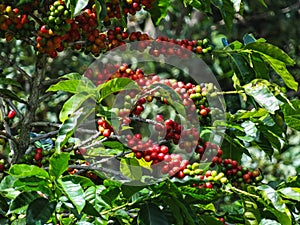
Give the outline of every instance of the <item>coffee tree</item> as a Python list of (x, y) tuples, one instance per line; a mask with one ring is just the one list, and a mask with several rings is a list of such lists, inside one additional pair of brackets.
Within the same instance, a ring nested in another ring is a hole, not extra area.
[[(0, 92), (0, 167), (1, 181), (0, 186), (1, 224), (177, 224), (258, 224), (299, 224), (300, 176), (293, 176), (278, 182), (268, 182), (264, 168), (245, 167), (244, 156), (252, 157), (254, 152), (262, 152), (270, 158), (287, 150), (290, 131), (300, 131), (299, 123), (300, 101), (287, 95), (287, 90), (298, 91), (298, 84), (286, 67), (295, 65), (292, 58), (279, 48), (269, 43), (265, 39), (246, 34), (241, 41), (229, 42), (222, 38), (223, 47), (216, 46), (206, 37), (195, 40), (169, 38), (126, 28), (133, 21), (140, 24), (147, 15), (157, 27), (170, 11), (176, 9), (176, 2), (165, 0), (74, 0), (23, 0), (19, 1), (1, 1), (0, 8), (1, 61)], [(187, 13), (199, 11), (208, 16), (217, 9), (230, 34), (235, 14), (242, 14), (243, 5), (242, 1), (210, 1), (181, 1)], [(232, 83), (231, 90), (222, 91), (222, 85), (209, 69), (217, 60)], [(224, 98), (228, 95), (234, 95), (238, 101), (234, 103), (238, 110), (227, 109)], [(265, 5), (265, 1), (259, 0), (257, 4)]]

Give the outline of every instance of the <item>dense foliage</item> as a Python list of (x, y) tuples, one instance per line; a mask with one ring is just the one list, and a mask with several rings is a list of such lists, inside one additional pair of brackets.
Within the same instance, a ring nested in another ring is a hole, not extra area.
[[(170, 0), (35, 0), (5, 1), (1, 0), (0, 5), (1, 67), (0, 78), (0, 224), (85, 224), (155, 224), (159, 225), (210, 224), (286, 225), (299, 223), (300, 199), (299, 154), (300, 102), (297, 98), (298, 83), (292, 74), (297, 72), (297, 40), (292, 37), (269, 41), (268, 30), (263, 34), (247, 24), (256, 9), (275, 11), (278, 3), (269, 5), (267, 1), (195, 0), (174, 1)], [(293, 5), (281, 10), (285, 17), (296, 18)], [(284, 159), (291, 163), (288, 175), (280, 165), (285, 165)], [(284, 51), (277, 47), (281, 41), (285, 42)], [(241, 36), (241, 30), (249, 33)]]

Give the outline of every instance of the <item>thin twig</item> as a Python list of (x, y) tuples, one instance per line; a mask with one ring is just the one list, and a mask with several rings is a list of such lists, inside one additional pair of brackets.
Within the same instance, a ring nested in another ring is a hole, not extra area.
[(32, 127), (36, 127), (41, 126), (50, 127), (48, 126), (52, 127), (56, 127), (60, 128), (61, 126), (62, 125), (57, 123), (51, 122), (33, 122), (32, 125)]
[(56, 131), (48, 132), (50, 133), (41, 134), (41, 135), (31, 139), (30, 142), (31, 143), (33, 143), (40, 140), (52, 137), (58, 134), (59, 131), (57, 129)]
[(7, 58), (0, 55), (0, 60), (1, 60), (5, 63), (12, 67), (16, 70), (22, 75), (25, 76), (29, 81), (31, 78), (31, 76), (24, 70), (15, 63), (11, 61)]

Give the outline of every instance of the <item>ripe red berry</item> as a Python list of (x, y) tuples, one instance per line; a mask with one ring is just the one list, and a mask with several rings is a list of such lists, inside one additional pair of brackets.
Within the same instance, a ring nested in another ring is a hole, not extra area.
[(109, 137), (111, 134), (111, 130), (109, 129), (105, 129), (103, 132), (103, 136), (105, 137)]
[(5, 169), (5, 164), (0, 164), (0, 172), (3, 172)]
[(156, 115), (156, 121), (160, 123), (163, 122), (163, 116), (161, 115)]
[(145, 154), (144, 159), (146, 162), (150, 162), (152, 160), (150, 155), (146, 155)]
[(14, 110), (10, 110), (8, 113), (7, 117), (9, 118), (7, 119), (13, 119), (15, 117), (16, 113)]
[(42, 150), (43, 152), (42, 148), (36, 148), (36, 150), (35, 150), (37, 154), (42, 154)]
[(211, 182), (207, 182), (206, 184), (205, 182), (205, 187), (211, 189), (213, 188), (213, 184)]
[(244, 174), (243, 177), (244, 180), (246, 181), (250, 179), (250, 178), (249, 174)]
[(36, 153), (34, 157), (34, 158), (36, 161), (40, 161), (42, 158), (42, 154), (38, 153)]
[(161, 152), (161, 153), (158, 154), (157, 157), (158, 160), (163, 161), (165, 156), (165, 154)]
[(168, 152), (168, 147), (164, 145), (162, 145), (161, 147), (160, 145), (160, 150), (159, 151), (164, 154), (167, 154)]

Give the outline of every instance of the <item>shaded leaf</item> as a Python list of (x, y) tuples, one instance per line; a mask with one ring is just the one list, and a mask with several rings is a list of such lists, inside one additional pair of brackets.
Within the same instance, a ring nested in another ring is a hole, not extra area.
[(248, 63), (247, 61), (242, 54), (232, 53), (230, 55), (232, 61), (231, 62), (232, 67), (235, 73), (237, 74), (238, 78), (242, 79), (243, 83), (248, 83), (255, 78), (255, 73)]
[(221, 14), (222, 14), (222, 17), (224, 20), (228, 31), (231, 31), (235, 12), (233, 2), (230, 0), (212, 0), (212, 3), (219, 9)]
[(154, 204), (144, 204), (141, 208), (139, 212), (138, 219), (138, 224), (141, 225), (168, 225), (168, 223), (167, 219), (161, 210)]
[(39, 197), (39, 195), (35, 192), (24, 192), (20, 194), (10, 203), (9, 211), (8, 214), (14, 213), (21, 214), (25, 212), (29, 204), (35, 199)]
[(22, 85), (18, 82), (16, 80), (8, 78), (4, 78), (0, 77), (0, 85), (10, 85), (23, 89)]
[(17, 101), (18, 102), (26, 104), (26, 101), (22, 100), (24, 99), (19, 98), (17, 94), (12, 91), (8, 89), (0, 89), (0, 96), (4, 98), (6, 98)]
[(152, 5), (151, 9), (147, 11), (149, 11), (150, 12), (153, 23), (157, 26), (158, 26), (161, 20), (167, 15), (169, 7), (170, 7), (170, 0), (164, 0), (162, 1), (155, 1)]
[(203, 214), (202, 216), (201, 214), (201, 221), (203, 221), (203, 222), (199, 224), (203, 225), (207, 224), (212, 225), (222, 225), (223, 223), (215, 217), (213, 216)]
[(26, 224), (29, 225), (45, 224), (50, 218), (55, 209), (56, 205), (56, 202), (51, 202), (47, 199), (43, 198), (39, 198), (35, 200), (29, 205), (29, 206), (27, 210), (26, 217)]
[(67, 2), (67, 6), (69, 7), (71, 11), (72, 17), (73, 18), (78, 15), (80, 14), (81, 10), (85, 8), (88, 4), (89, 1), (87, 0), (68, 0)]

